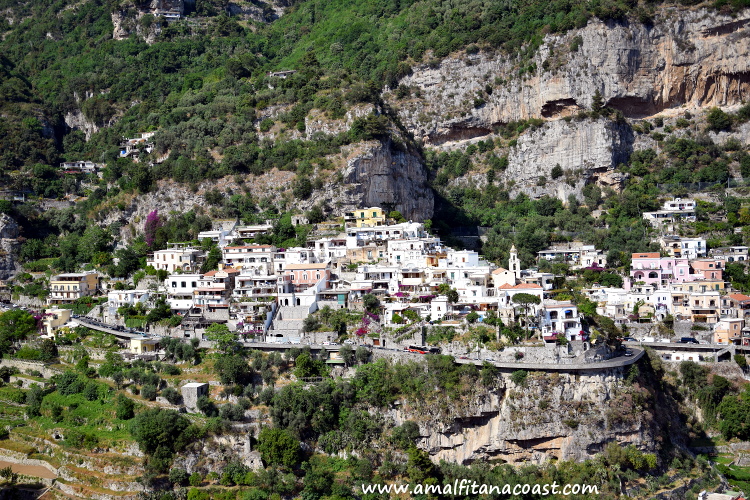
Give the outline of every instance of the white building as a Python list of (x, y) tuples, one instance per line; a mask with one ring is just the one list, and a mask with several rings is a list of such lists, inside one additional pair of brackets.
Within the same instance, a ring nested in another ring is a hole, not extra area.
[(194, 306), (194, 292), (202, 285), (201, 281), (203, 278), (203, 274), (175, 274), (168, 277), (164, 282), (167, 293), (167, 302), (173, 311), (183, 314), (189, 311)]
[(76, 161), (72, 162), (66, 162), (60, 163), (60, 169), (70, 171), (79, 171), (83, 173), (93, 173), (96, 171), (97, 165), (96, 163), (89, 161)]
[(320, 238), (314, 242), (314, 249), (315, 255), (318, 261), (321, 261), (337, 259), (342, 259), (346, 257), (347, 246), (345, 237), (331, 237), (327, 238)]
[(314, 250), (300, 247), (291, 247), (293, 248), (279, 249), (273, 253), (273, 270), (278, 274), (283, 273), (286, 268), (291, 265), (310, 264), (327, 261), (329, 259), (316, 259)]
[(108, 311), (111, 316), (115, 315), (120, 307), (129, 306), (134, 306), (138, 303), (146, 304), (150, 297), (150, 292), (147, 290), (116, 290), (108, 292)]
[(557, 334), (564, 334), (568, 340), (581, 340), (584, 333), (581, 327), (581, 323), (577, 308), (575, 305), (569, 302), (553, 301), (546, 301), (539, 310), (539, 324), (543, 336), (547, 337)]
[(680, 198), (676, 198), (665, 202), (662, 209), (654, 212), (643, 212), (643, 218), (655, 227), (661, 227), (670, 231), (674, 229), (674, 223), (680, 220), (691, 222), (696, 222), (696, 201), (688, 199), (684, 200)]
[(274, 245), (241, 245), (239, 246), (227, 246), (222, 249), (222, 254), (223, 262), (227, 265), (239, 269), (247, 270), (249, 269), (257, 271), (261, 274), (267, 274), (272, 272), (272, 267), (273, 257), (277, 250)]
[(190, 248), (178, 248), (173, 248), (156, 251), (148, 255), (146, 264), (152, 266), (157, 270), (165, 270), (172, 274), (177, 271), (188, 272), (195, 272), (199, 266), (203, 253), (201, 250)]
[(707, 253), (707, 247), (705, 238), (685, 238), (671, 235), (661, 237), (659, 241), (661, 248), (671, 256), (677, 258), (686, 258), (691, 260), (699, 258), (706, 257)]
[(403, 223), (393, 225), (372, 227), (346, 228), (346, 244), (347, 248), (356, 248), (360, 246), (364, 246), (369, 243), (389, 240), (394, 239), (417, 239), (427, 236), (421, 223)]

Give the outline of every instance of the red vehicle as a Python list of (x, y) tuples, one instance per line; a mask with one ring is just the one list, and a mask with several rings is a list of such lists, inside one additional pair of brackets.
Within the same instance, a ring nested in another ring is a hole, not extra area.
[(408, 352), (412, 352), (422, 354), (440, 354), (440, 349), (436, 347), (419, 346), (411, 345), (405, 348)]

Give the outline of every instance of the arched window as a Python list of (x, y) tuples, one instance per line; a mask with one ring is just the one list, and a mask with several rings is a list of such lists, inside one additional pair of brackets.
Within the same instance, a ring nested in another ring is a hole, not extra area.
[(651, 272), (650, 271), (648, 277), (651, 278), (658, 278), (658, 273), (654, 271)]

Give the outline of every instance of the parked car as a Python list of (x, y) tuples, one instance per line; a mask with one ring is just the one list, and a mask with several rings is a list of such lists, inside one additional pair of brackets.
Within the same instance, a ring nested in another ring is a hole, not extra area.
[(637, 339), (633, 338), (634, 337), (626, 336), (628, 337), (624, 337), (623, 340), (625, 342), (637, 342)]
[(698, 340), (693, 337), (681, 337), (678, 343), (693, 344), (699, 344)]
[(626, 349), (624, 353), (624, 356), (630, 357), (631, 356), (634, 354), (632, 349)]
[(641, 340), (641, 342), (651, 343), (655, 342), (655, 341), (654, 337), (643, 337)]

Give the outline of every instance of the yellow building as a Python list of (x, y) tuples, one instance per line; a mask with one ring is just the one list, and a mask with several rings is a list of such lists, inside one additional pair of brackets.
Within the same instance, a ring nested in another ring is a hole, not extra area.
[(735, 318), (723, 318), (717, 325), (714, 332), (714, 342), (718, 344), (726, 344), (724, 345), (734, 344), (738, 345), (741, 344), (742, 336), (742, 329), (744, 321), (743, 319)]
[(93, 273), (70, 273), (53, 276), (50, 281), (50, 294), (47, 300), (51, 304), (58, 304), (71, 303), (82, 297), (95, 295), (97, 291), (99, 282), (99, 278), (97, 274)]
[(136, 337), (130, 339), (130, 351), (134, 354), (144, 354), (156, 352), (159, 340), (146, 337)]
[(52, 309), (45, 309), (42, 320), (43, 330), (42, 335), (49, 337), (53, 337), (56, 331), (70, 320), (71, 316), (71, 309), (60, 309), (54, 308)]
[(345, 222), (348, 227), (373, 227), (385, 225), (386, 221), (386, 215), (382, 208), (378, 207), (371, 207), (356, 210), (356, 211), (345, 214)]

